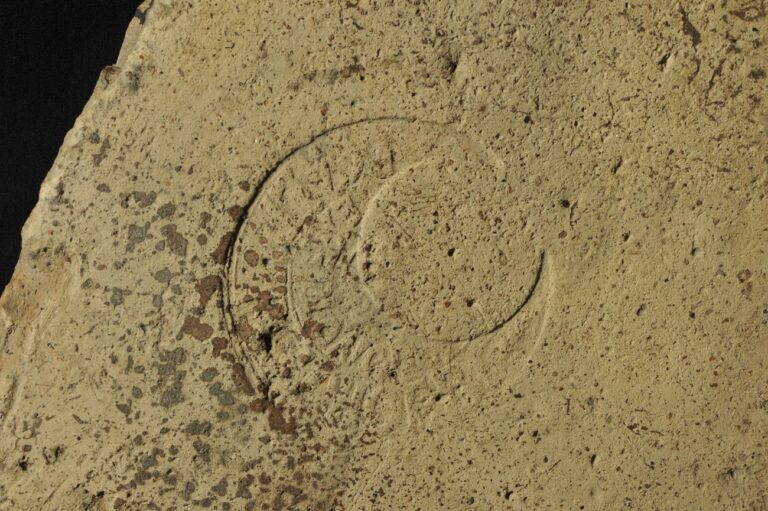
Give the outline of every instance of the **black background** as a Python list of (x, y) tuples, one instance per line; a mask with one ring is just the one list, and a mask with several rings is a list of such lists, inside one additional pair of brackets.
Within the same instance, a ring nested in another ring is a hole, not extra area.
[(0, 291), (4, 288), (11, 276), (19, 253), (21, 227), (37, 201), (40, 185), (52, 164), (67, 132), (72, 126), (91, 94), (101, 70), (116, 61), (127, 26), (140, 4), (140, 0), (0, 0)]

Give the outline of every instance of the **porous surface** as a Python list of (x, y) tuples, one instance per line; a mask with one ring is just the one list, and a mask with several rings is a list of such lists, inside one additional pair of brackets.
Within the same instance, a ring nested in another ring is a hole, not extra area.
[(768, 509), (768, 139), (768, 8), (763, 0), (702, 2), (575, 2), (366, 0), (284, 2), (155, 0), (143, 5), (132, 22), (116, 65), (105, 69), (87, 106), (67, 136), (23, 232), (24, 247), (14, 276), (0, 302), (0, 508), (4, 510), (134, 509), (315, 510)]

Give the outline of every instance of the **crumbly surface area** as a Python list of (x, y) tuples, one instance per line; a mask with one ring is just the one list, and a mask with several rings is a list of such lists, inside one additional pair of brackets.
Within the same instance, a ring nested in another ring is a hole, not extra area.
[(116, 65), (105, 68), (90, 100), (66, 138), (23, 232), (24, 247), (13, 279), (0, 299), (0, 510), (482, 510), (629, 509), (764, 510), (768, 508), (768, 8), (763, 0), (701, 2), (305, 0), (297, 2), (152, 0), (138, 9)]

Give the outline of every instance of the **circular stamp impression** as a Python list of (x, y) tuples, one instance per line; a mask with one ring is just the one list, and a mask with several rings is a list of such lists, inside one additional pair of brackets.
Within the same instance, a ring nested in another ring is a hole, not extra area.
[(258, 333), (270, 328), (287, 329), (306, 338), (333, 339), (344, 333), (375, 327), (406, 330), (418, 337), (443, 341), (465, 341), (493, 332), (514, 317), (530, 298), (541, 276), (543, 256), (537, 245), (537, 227), (528, 214), (534, 193), (524, 176), (507, 170), (486, 148), (448, 127), (426, 122), (384, 119), (363, 121), (328, 131), (293, 153), (274, 169), (260, 186), (234, 243), (230, 271), (230, 304), (234, 322), (248, 332)]

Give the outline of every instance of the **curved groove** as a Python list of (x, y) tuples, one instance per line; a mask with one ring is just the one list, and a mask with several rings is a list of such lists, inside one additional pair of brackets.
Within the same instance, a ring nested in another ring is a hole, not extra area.
[(230, 337), (236, 337), (236, 323), (232, 312), (230, 275), (233, 269), (233, 259), (235, 245), (239, 239), (246, 220), (269, 179), (276, 173), (283, 164), (300, 151), (322, 138), (335, 131), (360, 124), (367, 123), (392, 121), (409, 122), (422, 122), (430, 124), (440, 124), (433, 121), (423, 121), (414, 117), (394, 116), (378, 116), (380, 117), (364, 118), (355, 120), (340, 124), (323, 130), (310, 137), (307, 141), (295, 147), (275, 163), (265, 174), (261, 180), (255, 187), (237, 220), (226, 250), (224, 262), (223, 290), (222, 294), (223, 300), (223, 311), (227, 319), (226, 323)]
[(522, 301), (506, 320), (502, 321), (487, 332), (469, 340), (472, 340), (492, 334), (498, 331), (517, 316), (517, 315), (528, 303), (532, 298), (538, 286), (542, 276), (545, 260), (545, 252), (543, 249), (540, 254), (540, 259), (535, 278), (528, 292)]

